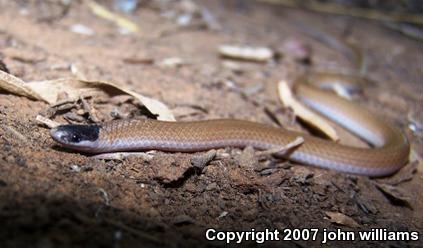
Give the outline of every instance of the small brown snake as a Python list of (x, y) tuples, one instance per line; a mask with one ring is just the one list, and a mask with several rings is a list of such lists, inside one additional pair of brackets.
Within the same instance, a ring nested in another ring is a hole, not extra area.
[(296, 84), (295, 92), (298, 98), (311, 108), (332, 120), (369, 143), (374, 148), (360, 148), (343, 145), (327, 140), (262, 124), (246, 121), (229, 119), (185, 122), (168, 122), (153, 120), (122, 120), (90, 125), (62, 125), (51, 130), (52, 138), (66, 148), (89, 153), (99, 153), (121, 151), (130, 151), (157, 150), (181, 152), (193, 152), (225, 147), (241, 147), (252, 146), (260, 151), (285, 146), (299, 136), (304, 137), (304, 143), (291, 153), (280, 155), (285, 158), (299, 163), (331, 169), (343, 172), (371, 176), (384, 176), (392, 174), (401, 168), (407, 163), (410, 150), (408, 141), (404, 134), (397, 128), (383, 121), (368, 111), (348, 101), (330, 93), (305, 84)]

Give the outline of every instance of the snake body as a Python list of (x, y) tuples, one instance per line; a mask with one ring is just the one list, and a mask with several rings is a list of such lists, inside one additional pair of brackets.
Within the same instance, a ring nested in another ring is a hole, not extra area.
[(183, 122), (168, 122), (149, 119), (141, 120), (117, 120), (100, 124), (84, 125), (65, 125), (57, 127), (51, 130), (51, 135), (53, 139), (65, 147), (88, 153), (100, 153), (122, 151), (158, 150), (180, 152), (193, 152), (225, 147), (241, 147), (251, 146), (257, 149), (262, 150), (285, 146), (300, 136), (304, 138), (304, 143), (290, 153), (280, 154), (284, 158), (304, 164), (326, 168), (348, 173), (371, 176), (385, 176), (394, 173), (407, 163), (410, 147), (407, 139), (399, 129), (378, 118), (372, 113), (350, 102), (325, 91), (303, 84), (299, 84), (296, 89), (296, 95), (308, 106), (349, 130), (369, 143), (374, 148), (361, 148), (342, 145), (328, 140), (263, 124), (248, 121), (229, 119)]

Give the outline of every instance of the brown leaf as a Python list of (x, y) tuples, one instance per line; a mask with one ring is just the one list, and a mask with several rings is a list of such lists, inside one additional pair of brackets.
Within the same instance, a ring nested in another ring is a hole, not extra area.
[(376, 187), (380, 190), (391, 203), (395, 205), (404, 206), (413, 209), (413, 208), (410, 202), (410, 197), (405, 195), (406, 194), (397, 188), (397, 187), (385, 184), (377, 183), (375, 183)]
[(76, 100), (83, 96), (90, 95), (105, 94), (111, 97), (119, 95), (129, 95), (140, 101), (153, 115), (157, 115), (157, 119), (168, 121), (175, 121), (174, 116), (166, 105), (159, 101), (142, 95), (126, 88), (110, 82), (98, 81), (91, 81), (72, 78), (65, 78), (36, 82), (26, 83), (20, 79), (10, 74), (0, 71), (0, 88), (17, 95), (25, 96), (32, 99), (38, 100), (42, 100), (52, 105), (57, 103), (62, 92), (66, 92), (67, 96), (67, 100)]
[(383, 183), (388, 184), (394, 186), (396, 186), (405, 182), (411, 181), (416, 173), (417, 171), (417, 166), (420, 162), (416, 160), (410, 162), (392, 177), (390, 177), (386, 179), (377, 180), (378, 183)]
[(13, 93), (17, 95), (24, 96), (34, 100), (43, 100), (41, 96), (39, 96), (37, 92), (34, 91), (26, 85), (26, 83), (20, 79), (12, 75), (1, 70), (0, 71), (0, 89), (2, 89), (8, 92)]
[(355, 220), (350, 217), (338, 212), (335, 212), (325, 211), (325, 214), (330, 218), (329, 220), (330, 222), (346, 226), (353, 227), (358, 227), (360, 226)]

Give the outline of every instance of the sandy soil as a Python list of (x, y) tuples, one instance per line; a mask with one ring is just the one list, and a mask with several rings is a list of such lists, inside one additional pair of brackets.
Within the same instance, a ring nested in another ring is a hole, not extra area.
[[(104, 247), (133, 247), (141, 244), (148, 247), (205, 247), (224, 246), (223, 242), (209, 242), (205, 240), (204, 230), (211, 227), (221, 230), (308, 228), (355, 230), (369, 230), (373, 228), (387, 228), (392, 231), (423, 231), (423, 195), (421, 191), (423, 176), (420, 165), (410, 164), (394, 176), (380, 179), (349, 175), (295, 164), (270, 158), (258, 159), (251, 150), (223, 149), (218, 151), (219, 157), (199, 166), (194, 162), (208, 153), (191, 154), (156, 152), (140, 157), (131, 157), (120, 160), (101, 160), (62, 149), (49, 137), (49, 129), (35, 121), (36, 114), (47, 115), (51, 110), (47, 104), (3, 92), (0, 96), (0, 239), (1, 247), (76, 247), (81, 246)], [(367, 60), (367, 77), (377, 82), (355, 97), (361, 104), (395, 123), (409, 136), (414, 151), (423, 155), (423, 138), (409, 129), (410, 121), (422, 124), (421, 112), (423, 95), (422, 75), (423, 47), (419, 42), (388, 29), (379, 23), (345, 17), (324, 15), (252, 2), (252, 1), (199, 1), (198, 6), (207, 8), (220, 24), (219, 29), (207, 28), (198, 17), (187, 27), (178, 26), (174, 19), (164, 17), (164, 13), (181, 11), (178, 3), (162, 7), (147, 3), (127, 17), (139, 25), (140, 35), (122, 35), (114, 23), (95, 16), (85, 5), (75, 0), (64, 15), (60, 5), (46, 2), (38, 5), (0, 1), (0, 57), (11, 73), (27, 81), (82, 75), (89, 79), (112, 81), (164, 102), (170, 107), (178, 120), (194, 120), (218, 118), (234, 118), (251, 120), (308, 132), (279, 101), (276, 89), (277, 82), (285, 77), (294, 78), (306, 70), (335, 71), (351, 70), (355, 64), (339, 50), (304, 33), (304, 26), (319, 30), (326, 36), (353, 40)], [(232, 68), (217, 53), (218, 46), (224, 44), (243, 44), (268, 47), (280, 52), (280, 57), (267, 63), (234, 62), (239, 68)], [(99, 120), (111, 119), (115, 111), (128, 118), (143, 115), (142, 111), (130, 109), (124, 101), (112, 101), (102, 105), (91, 102), (100, 114)], [(265, 247), (281, 246), (296, 247), (317, 246), (322, 238), (320, 234), (317, 241), (282, 241), (265, 243)], [(57, 110), (52, 119), (67, 124), (66, 114), (71, 112), (75, 123), (80, 102), (71, 107)], [(73, 24), (83, 24), (94, 31), (93, 35), (78, 34), (69, 30)], [(286, 47), (292, 41), (311, 50), (305, 57)], [(386, 247), (387, 243), (356, 241), (347, 244), (353, 247), (375, 246)], [(180, 58), (186, 63), (179, 66), (163, 66), (159, 62), (172, 57)], [(364, 144), (343, 130), (339, 130), (343, 143)], [(388, 242), (393, 247), (420, 246), (421, 236), (418, 242)], [(353, 219), (353, 223), (341, 219), (330, 220), (328, 212), (340, 213)], [(341, 246), (347, 243), (332, 241), (330, 246)], [(86, 114), (81, 114), (82, 121), (88, 121)], [(257, 246), (256, 242), (247, 242), (251, 246)]]

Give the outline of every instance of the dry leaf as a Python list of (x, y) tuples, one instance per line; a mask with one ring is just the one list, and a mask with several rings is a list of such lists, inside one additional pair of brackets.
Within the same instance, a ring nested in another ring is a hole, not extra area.
[(399, 190), (397, 187), (385, 184), (377, 183), (375, 183), (376, 186), (392, 204), (397, 205), (408, 207), (408, 208), (413, 209), (413, 208), (410, 202), (410, 197), (405, 195), (405, 193)]
[(360, 226), (355, 220), (350, 217), (338, 212), (335, 212), (325, 211), (325, 213), (330, 219), (328, 220), (332, 222), (333, 223), (334, 223), (350, 227), (358, 227)]
[(292, 108), (296, 116), (297, 116), (303, 120), (317, 128), (327, 135), (331, 139), (336, 141), (340, 140), (335, 130), (324, 118), (313, 112), (307, 108), (294, 97), (290, 87), (289, 87), (287, 82), (285, 80), (281, 80), (278, 85), (279, 96), (284, 106)]
[(27, 87), (26, 83), (20, 79), (12, 75), (7, 73), (0, 70), (0, 89), (2, 89), (8, 92), (14, 93), (14, 94), (27, 97), (34, 100), (42, 100), (42, 97), (32, 90), (31, 88)]
[(383, 183), (388, 184), (392, 186), (398, 186), (398, 185), (412, 180), (417, 172), (417, 167), (419, 163), (419, 161), (415, 160), (410, 160), (410, 161), (407, 165), (402, 168), (393, 176), (386, 179), (383, 179), (377, 180), (377, 183)]
[(25, 83), (22, 80), (0, 70), (0, 88), (15, 94), (38, 100), (42, 100), (52, 105), (58, 102), (58, 96), (65, 91), (68, 100), (77, 100), (82, 96), (87, 95), (106, 94), (110, 97), (121, 95), (130, 95), (141, 102), (153, 115), (157, 115), (157, 120), (171, 121), (175, 121), (174, 116), (166, 105), (159, 101), (151, 98), (149, 98), (118, 85), (108, 82), (83, 80), (72, 78), (66, 78), (36, 82)]
[(273, 58), (274, 54), (272, 50), (268, 48), (264, 47), (247, 47), (235, 46), (227, 45), (223, 45), (218, 48), (218, 50), (219, 54), (225, 57), (237, 59), (253, 61), (258, 62), (265, 62)]

